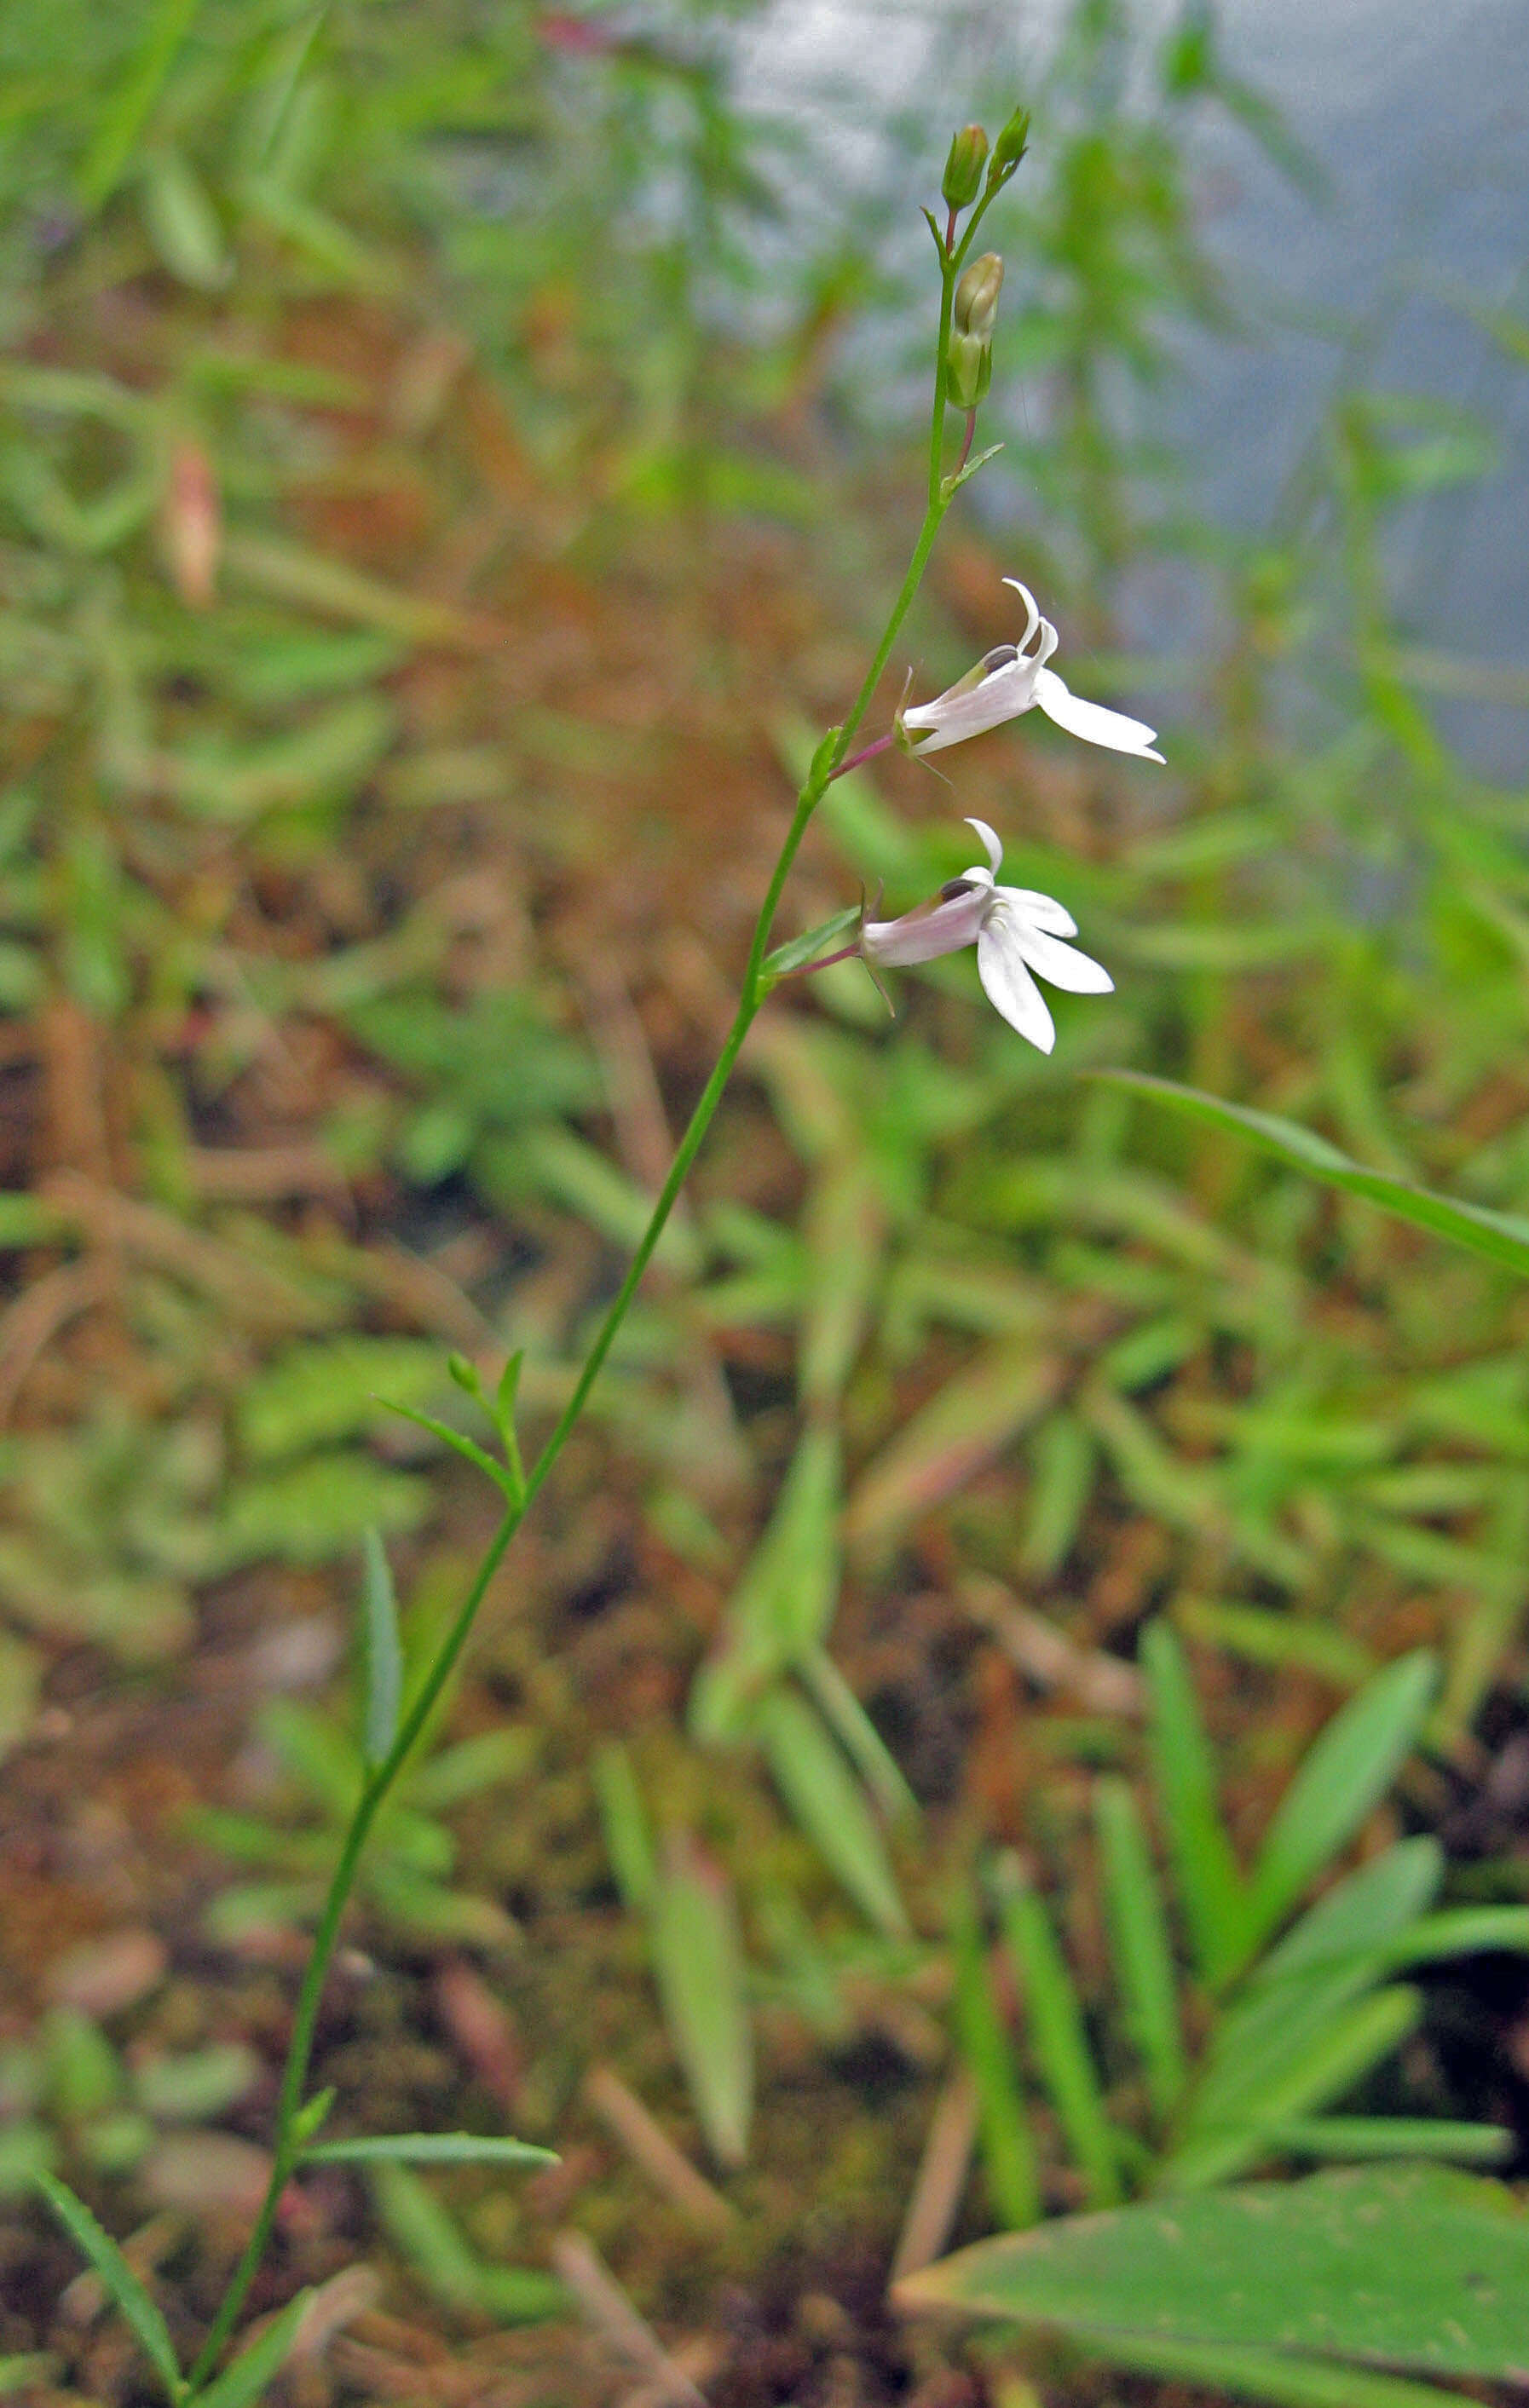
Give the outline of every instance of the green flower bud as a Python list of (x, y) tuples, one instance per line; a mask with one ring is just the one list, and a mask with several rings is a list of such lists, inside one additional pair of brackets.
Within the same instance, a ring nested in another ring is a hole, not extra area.
[(953, 322), (958, 334), (973, 335), (990, 342), (1003, 278), (1003, 264), (999, 254), (988, 252), (972, 262), (962, 274), (956, 287), (953, 304)]
[(988, 171), (988, 184), (991, 189), (1007, 180), (1017, 168), (1026, 152), (1031, 121), (1031, 111), (1019, 107), (1002, 129), (993, 147)]
[(942, 181), (942, 195), (951, 210), (964, 209), (975, 199), (988, 147), (985, 129), (973, 122), (958, 132), (952, 140)]
[(954, 407), (968, 410), (974, 409), (985, 396), (990, 384), (991, 369), (991, 343), (987, 337), (974, 334), (956, 334), (950, 341), (947, 352), (947, 396)]

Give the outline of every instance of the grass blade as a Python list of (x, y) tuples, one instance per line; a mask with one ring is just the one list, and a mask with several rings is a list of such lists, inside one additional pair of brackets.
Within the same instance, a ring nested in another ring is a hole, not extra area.
[(391, 1570), (380, 1531), (372, 1525), (364, 1535), (363, 1584), (363, 1655), (365, 1684), (362, 1750), (368, 1771), (382, 1762), (392, 1746), (397, 1730), (402, 1682), (402, 1658), (396, 1594)]
[(1214, 1765), (1181, 1648), (1175, 1635), (1160, 1621), (1145, 1632), (1139, 1652), (1149, 1692), (1149, 1727), (1155, 1783), (1192, 1947), (1202, 1976), (1212, 1988), (1221, 1986), (1245, 1961), (1248, 1944), (1248, 1896), (1217, 1802)]
[(743, 1958), (730, 1891), (720, 1870), (689, 1842), (675, 1842), (655, 1895), (652, 1924), (654, 1967), (667, 2024), (710, 2147), (722, 2164), (740, 2165), (746, 2157), (754, 2091), (753, 2040), (745, 1995)]
[(1237, 2104), (1242, 2112), (1213, 2123), (1202, 2116), (1160, 2171), (1160, 2186), (1167, 2192), (1197, 2191), (1223, 2183), (1273, 2152), (1272, 2134), (1348, 2092), (1413, 2031), (1421, 2013), (1421, 1998), (1410, 1987), (1396, 1985), (1368, 1995), (1323, 2024), (1298, 2054), (1291, 2051), (1284, 2067), (1260, 2083), (1246, 2082)]
[(201, 5), (201, 0), (161, 0), (151, 14), (148, 34), (137, 61), (117, 86), (79, 171), (77, 189), (81, 207), (88, 214), (98, 210), (115, 189), (128, 163), (139, 133), (162, 90)]
[(561, 2162), (555, 2152), (509, 2137), (455, 2132), (361, 2137), (316, 2143), (303, 2152), (304, 2163), (392, 2163), (441, 2164), (483, 2163), (518, 2167), (544, 2167)]
[(1143, 2066), (1153, 2108), (1161, 2118), (1170, 2114), (1183, 2088), (1186, 2068), (1166, 1914), (1142, 1820), (1130, 1784), (1112, 1775), (1095, 1784), (1094, 1806), (1106, 1916), (1129, 2032)]
[(635, 1911), (645, 1912), (651, 1904), (656, 1882), (656, 1862), (647, 1816), (628, 1751), (621, 1742), (611, 1742), (598, 1749), (592, 1761), (591, 1773), (606, 1849), (624, 1902)]
[(1389, 1787), (1418, 1736), (1436, 1686), (1437, 1664), (1429, 1651), (1418, 1650), (1384, 1669), (1341, 1709), (1315, 1742), (1273, 1817), (1253, 1877), (1250, 1913), (1254, 1941), (1262, 1937), (1281, 1919), (1307, 1885), (1350, 1839)]
[(88, 2208), (62, 2182), (43, 2170), (33, 2177), (53, 2212), (99, 2278), (108, 2294), (157, 2372), (171, 2401), (179, 2401), (184, 2394), (184, 2386), (169, 2330), (158, 2307), (118, 2247)]
[(1081, 2005), (1049, 1918), (1039, 1896), (1028, 1886), (1013, 1890), (1001, 1901), (1000, 1915), (1005, 1942), (1022, 1985), (1026, 2014), (1035, 2063), (1055, 2107), (1073, 2153), (1087, 2180), (1089, 2203), (1097, 2207), (1114, 2206), (1120, 2198), (1117, 2140), (1109, 2122), (1087, 2037)]
[(955, 2020), (959, 2043), (971, 2071), (977, 2095), (980, 2142), (988, 2191), (995, 2211), (1008, 2229), (1023, 2229), (1038, 2222), (1042, 2210), (1035, 2146), (1010, 2045), (994, 1999), (974, 1894), (968, 1885), (959, 1895), (951, 1929)]
[(1495, 2125), (1419, 2118), (1332, 2116), (1293, 2119), (1270, 2136), (1277, 2145), (1288, 2154), (1330, 2159), (1404, 2158), (1435, 2158), (1464, 2163), (1496, 2164), (1512, 2157), (1518, 2143), (1512, 2130)]
[(1523, 1276), (1529, 1276), (1529, 1221), (1446, 1197), (1360, 1165), (1314, 1132), (1275, 1115), (1224, 1102), (1200, 1091), (1143, 1072), (1114, 1070), (1099, 1074), (1228, 1133), (1250, 1140), (1263, 1151), (1324, 1183), (1367, 1200), (1397, 1217), (1475, 1252)]
[(758, 1714), (759, 1732), (771, 1771), (790, 1810), (847, 1893), (879, 1929), (893, 1938), (906, 1937), (909, 1926), (879, 1828), (841, 1750), (813, 1709), (788, 1690), (778, 1689), (766, 1699)]

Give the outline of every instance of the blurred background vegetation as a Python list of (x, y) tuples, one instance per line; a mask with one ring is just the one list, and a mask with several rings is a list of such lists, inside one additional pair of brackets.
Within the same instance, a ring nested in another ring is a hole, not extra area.
[[(346, 2128), (506, 2128), (562, 2151), (559, 2168), (517, 2183), (337, 2167), (294, 2198), (257, 2308), (324, 2284), (291, 2395), (504, 2401), (921, 2402), (1123, 2396), (1111, 2377), (898, 2320), (884, 2287), (903, 2268), (1043, 2207), (1097, 2203), (1149, 2180), (1185, 2041), (1127, 2014), (1145, 2072), (1122, 2044), (1107, 1935), (1142, 1849), (1182, 1838), (1174, 1733), (1212, 1736), (1230, 1841), (1248, 1859), (1297, 1767), (1378, 1668), (1427, 1648), (1441, 1676), (1280, 1912), (1356, 1835), (1369, 1858), (1406, 1838), (1407, 1912), (1515, 1901), (1529, 1888), (1529, 1300), (1507, 1271), (1086, 1075), (1133, 1066), (1323, 1129), (1353, 1156), (1504, 1210), (1529, 1210), (1522, 523), (1528, 337), (1511, 179), (1495, 147), (1512, 11), (1481, 7), (1474, 86), (1398, 42), (1393, 107), (1345, 116), (1296, 2), (1219, 26), (1207, 7), (536, 9), (519, 0), (15, 0), (0, 22), (0, 2360), (12, 2389), (130, 2401), (140, 2377), (128, 2345), (27, 2196), (31, 2169), (56, 2165), (127, 2241), (180, 2331), (208, 2316), (255, 2195), (301, 1934), (356, 1780), (349, 1629), (364, 1532), (384, 1533), (417, 1653), (450, 1608), (491, 1511), (466, 1469), (378, 1393), (470, 1426), (448, 1349), (496, 1374), (524, 1346), (527, 1419), (555, 1409), (641, 1225), (676, 1125), (705, 1077), (792, 781), (857, 681), (916, 523), (930, 297), (916, 204), (934, 192), (950, 127), (1034, 110), (1031, 152), (993, 229), (1008, 264), (986, 436), (1006, 443), (954, 519), (887, 692), (936, 690), (1010, 629), (1003, 573), (1033, 584), (1060, 624), (1071, 681), (1162, 723), (1169, 768), (1081, 756), (1030, 719), (956, 759), (948, 786), (896, 758), (831, 790), (787, 903), (786, 936), (842, 907), (862, 878), (904, 909), (960, 867), (964, 810), (1002, 833), (1015, 881), (1067, 900), (1117, 993), (1062, 1002), (1053, 1060), (981, 1010), (964, 955), (902, 980), (891, 1028), (856, 965), (772, 1006), (594, 1407), (495, 1593), (432, 1744), (381, 1829), (326, 2017), (318, 2078), (339, 2086)], [(1499, 1950), (1365, 2001), (1369, 2040), (1308, 2081), (1291, 2117), (1330, 2106), (1529, 2128), (1522, 1964)], [(1192, 1847), (1173, 1867), (1185, 1910), (1183, 2032), (1213, 2071), (1219, 1973)], [(1017, 2015), (1013, 1970), (987, 1966), (976, 1868), (1039, 2027)], [(1099, 2071), (1080, 2092), (1067, 2017), (1086, 2019)]]

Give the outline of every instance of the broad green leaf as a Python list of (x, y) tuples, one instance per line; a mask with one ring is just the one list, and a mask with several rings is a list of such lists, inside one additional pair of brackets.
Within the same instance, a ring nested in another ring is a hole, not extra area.
[(1275, 1813), (1252, 1878), (1250, 1909), (1253, 1940), (1269, 1931), (1353, 1835), (1388, 1789), (1417, 1738), (1437, 1684), (1437, 1664), (1430, 1652), (1419, 1650), (1384, 1669), (1345, 1705), (1316, 1740)]
[(196, 2408), (249, 2408), (261, 2400), (289, 2357), (312, 2292), (306, 2289), (296, 2296), (238, 2357), (205, 2388), (195, 2394)]
[(1524, 2297), (1529, 2296), (1529, 2221), (1502, 2186), (1438, 2168), (1406, 2167), (1328, 2172), (1288, 2185), (1257, 2185), (1066, 2220), (982, 2243), (902, 2283), (895, 2297), (904, 2309), (951, 2308), (984, 2316), (1050, 2326), (1107, 2348), (1116, 2338), (1268, 2349), (1440, 2373), (1510, 2378), (1525, 2368)]
[(305, 2163), (378, 2163), (443, 2164), (483, 2163), (519, 2167), (541, 2167), (560, 2162), (555, 2151), (507, 2137), (454, 2132), (450, 2133), (372, 2136), (314, 2143), (303, 2152)]
[(815, 1713), (801, 1697), (778, 1687), (762, 1702), (757, 1718), (760, 1738), (772, 1775), (796, 1818), (842, 1885), (877, 1928), (893, 1939), (906, 1937), (909, 1927), (880, 1829), (840, 1748)]
[(1001, 1925), (1012, 1962), (1019, 1977), (1032, 2055), (1077, 2164), (1086, 2176), (1089, 2201), (1096, 2206), (1113, 2205), (1120, 2197), (1118, 2141), (1107, 2117), (1099, 2079), (1089, 2046), (1081, 2005), (1044, 1903), (1028, 1886), (1004, 1897), (1000, 1907)]
[(178, 2401), (183, 2396), (184, 2385), (168, 2329), (158, 2307), (112, 2239), (89, 2210), (61, 2181), (43, 2170), (34, 2175), (37, 2187), (99, 2278), (107, 2293), (154, 2367), (171, 2401)]
[(1115, 1070), (1098, 1074), (1159, 1100), (1227, 1133), (1249, 1139), (1266, 1152), (1323, 1182), (1370, 1201), (1396, 1216), (1478, 1253), (1521, 1275), (1529, 1275), (1529, 1221), (1422, 1189), (1392, 1176), (1363, 1168), (1319, 1135), (1276, 1115), (1224, 1102), (1200, 1091), (1145, 1073)]
[(1013, 2054), (992, 1991), (988, 1953), (972, 1886), (964, 1883), (957, 1895), (950, 1927), (954, 1983), (953, 2006), (958, 2041), (975, 2086), (981, 2146), (988, 2186), (994, 2209), (1010, 2229), (1026, 2229), (1040, 2220), (1042, 2203), (1035, 2145)]
[(1153, 2106), (1160, 2118), (1169, 2114), (1182, 2090), (1186, 2071), (1171, 1945), (1160, 1886), (1132, 1789), (1124, 1779), (1110, 1775), (1096, 1784), (1094, 1802), (1104, 1903), (1120, 1998), (1130, 2035), (1141, 2059)]
[(731, 1893), (720, 1870), (689, 1842), (675, 1841), (661, 1873), (653, 1904), (651, 1936), (655, 1971), (670, 2035), (685, 2073), (697, 2112), (714, 2155), (725, 2165), (739, 2165), (745, 2159), (754, 2098), (754, 2048), (745, 1988), (743, 1958)]
[(363, 1756), (368, 1770), (379, 1766), (388, 1755), (397, 1732), (402, 1680), (402, 1659), (397, 1601), (391, 1569), (380, 1532), (372, 1526), (366, 1531), (363, 1542), (363, 1658), (365, 1684), (363, 1724)]
[(1190, 1934), (1202, 1976), (1216, 1987), (1234, 1971), (1247, 1954), (1248, 1897), (1217, 1802), (1214, 1765), (1182, 1652), (1171, 1629), (1158, 1621), (1144, 1633), (1140, 1655), (1149, 1691), (1151, 1748), (1155, 1785)]

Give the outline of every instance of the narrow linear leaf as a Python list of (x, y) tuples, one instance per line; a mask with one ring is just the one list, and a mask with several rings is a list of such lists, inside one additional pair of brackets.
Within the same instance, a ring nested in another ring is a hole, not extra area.
[(86, 2206), (61, 2181), (43, 2170), (33, 2176), (44, 2198), (101, 2281), (107, 2292), (159, 2374), (170, 2400), (177, 2402), (183, 2395), (184, 2385), (168, 2329), (157, 2305), (115, 2243)]
[(1147, 1096), (1229, 1134), (1242, 1136), (1282, 1161), (1329, 1185), (1370, 1201), (1392, 1214), (1479, 1254), (1522, 1276), (1529, 1276), (1529, 1221), (1421, 1189), (1391, 1175), (1364, 1168), (1317, 1134), (1276, 1115), (1228, 1103), (1195, 1089), (1141, 1072), (1114, 1070), (1095, 1074)]
[(303, 2151), (305, 2163), (375, 2163), (383, 2161), (416, 2164), (489, 2163), (502, 2166), (542, 2167), (560, 2163), (556, 2152), (508, 2137), (454, 2132), (451, 2133), (371, 2136), (316, 2143)]
[(648, 1819), (628, 1751), (620, 1742), (612, 1742), (597, 1750), (590, 1768), (607, 1851), (624, 1902), (636, 1911), (646, 1911), (652, 1900), (657, 1878), (656, 1862)]
[(1101, 2356), (1104, 2362), (1125, 2370), (1191, 2384), (1205, 2389), (1275, 2403), (1275, 2408), (1479, 2408), (1468, 2396), (1396, 2376), (1365, 2372), (1328, 2359), (1292, 2356), (1282, 2351), (1200, 2344), (1158, 2342), (1135, 2336), (1116, 2338)]
[(1027, 1886), (1003, 1899), (999, 1914), (1009, 1955), (1020, 1979), (1033, 2057), (1078, 2164), (1086, 2177), (1090, 2204), (1101, 2207), (1114, 2206), (1120, 2197), (1117, 2140), (1109, 2122), (1088, 2041), (1081, 2005), (1049, 1918), (1039, 1896)]
[(368, 1770), (383, 1762), (397, 1736), (402, 1684), (402, 1658), (396, 1594), (389, 1562), (380, 1531), (373, 1526), (368, 1527), (363, 1540), (363, 1638), (365, 1685), (363, 1752)]
[(310, 2289), (299, 2292), (211, 2384), (195, 2395), (196, 2408), (249, 2408), (261, 2399), (289, 2357), (311, 2294)]
[(1291, 2050), (1283, 2069), (1269, 2071), (1262, 2085), (1245, 2084), (1236, 2120), (1200, 2117), (1182, 2144), (1160, 2169), (1159, 2186), (1165, 2192), (1199, 2191), (1226, 2182), (1271, 2153), (1270, 2133), (1347, 2094), (1416, 2028), (1422, 2008), (1418, 1991), (1396, 1985), (1361, 1999), (1322, 2027), (1298, 2054)]
[(1217, 1802), (1214, 1766), (1183, 1654), (1175, 1634), (1159, 1621), (1143, 1637), (1140, 1661), (1149, 1687), (1149, 1729), (1155, 1783), (1190, 1935), (1201, 1974), (1212, 1987), (1219, 1986), (1239, 1968), (1249, 1948), (1247, 1892)]
[(505, 2325), (534, 2322), (563, 2314), (570, 2303), (566, 2287), (554, 2276), (533, 2268), (501, 2267), (484, 2263), (472, 2251), (451, 2215), (422, 2180), (400, 2162), (385, 2159), (373, 2162), (368, 2171), (378, 2213), (387, 2233), (434, 2296), (447, 2306), (492, 2316)]
[(758, 1712), (759, 1735), (772, 1778), (792, 1813), (839, 1882), (875, 1926), (893, 1939), (906, 1937), (909, 1926), (880, 1829), (842, 1751), (816, 1713), (799, 1696), (778, 1688), (767, 1698)]
[(1485, 2164), (1502, 2163), (1515, 2155), (1518, 2141), (1512, 2130), (1494, 2125), (1420, 2118), (1333, 2116), (1293, 2119), (1270, 2135), (1277, 2147), (1291, 2154), (1330, 2159), (1437, 2159)]
[(138, 135), (154, 104), (201, 5), (201, 0), (160, 0), (150, 15), (147, 34), (136, 65), (111, 86), (111, 97), (78, 175), (77, 189), (82, 208), (93, 213), (108, 198), (122, 177)]
[(1013, 2055), (993, 1995), (975, 1898), (969, 1884), (958, 1894), (951, 1928), (956, 2031), (976, 2090), (981, 2147), (988, 2190), (996, 2212), (1010, 2229), (1025, 2229), (1039, 2221), (1042, 2206), (1035, 2146)]
[(745, 1992), (743, 1958), (731, 1893), (721, 1871), (689, 1842), (674, 1842), (655, 1895), (651, 1927), (654, 1967), (667, 2024), (710, 2147), (723, 2165), (740, 2165), (746, 2157), (754, 2091), (754, 2047)]
[(1167, 1919), (1146, 1834), (1131, 1784), (1116, 1775), (1098, 1782), (1093, 1799), (1107, 1923), (1128, 2028), (1142, 2063), (1153, 2106), (1160, 2118), (1171, 2113), (1184, 2086), (1186, 2067)]
[(1437, 1665), (1430, 1652), (1419, 1650), (1384, 1669), (1342, 1708), (1316, 1740), (1273, 1817), (1253, 1877), (1250, 1914), (1255, 1942), (1277, 1923), (1308, 1885), (1349, 1840), (1388, 1789), (1421, 1730), (1437, 1684)]

